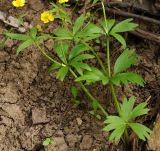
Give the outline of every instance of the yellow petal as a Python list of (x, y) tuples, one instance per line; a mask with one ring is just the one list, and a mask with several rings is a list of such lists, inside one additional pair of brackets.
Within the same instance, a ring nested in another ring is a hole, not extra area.
[(48, 18), (50, 21), (54, 21), (54, 16), (51, 14), (49, 14)]
[(15, 0), (13, 1), (12, 2), (13, 6), (18, 7), (23, 7), (25, 4), (25, 0)]

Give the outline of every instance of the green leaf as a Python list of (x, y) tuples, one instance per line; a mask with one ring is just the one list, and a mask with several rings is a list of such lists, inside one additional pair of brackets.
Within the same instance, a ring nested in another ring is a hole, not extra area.
[(82, 30), (76, 34), (76, 37), (82, 39), (84, 40), (82, 41), (88, 41), (96, 38), (100, 36), (100, 34), (103, 34), (103, 30), (96, 25), (92, 23), (88, 23), (83, 29), (84, 30)]
[(84, 74), (83, 73), (83, 70), (81, 69), (85, 69), (86, 70), (91, 71), (91, 68), (88, 64), (80, 62), (75, 62), (77, 61), (73, 62), (73, 61), (70, 63), (69, 64), (75, 68), (80, 75)]
[(93, 0), (93, 4), (95, 4), (100, 0)]
[(135, 97), (130, 97), (129, 100), (126, 99), (126, 97), (120, 107), (121, 111), (121, 116), (124, 121), (129, 122), (131, 118), (131, 114), (134, 106), (135, 101)]
[(59, 40), (68, 39), (68, 40), (73, 39), (73, 36), (71, 32), (66, 28), (60, 28), (58, 29), (53, 33), (57, 36), (58, 41)]
[(81, 16), (77, 18), (73, 27), (73, 34), (75, 35), (77, 32), (82, 26), (84, 22), (85, 18), (83, 14)]
[(69, 57), (69, 59), (71, 59), (75, 57), (81, 53), (89, 49), (88, 48), (88, 47), (83, 44), (78, 44), (80, 45), (76, 45), (71, 51)]
[(53, 70), (58, 69), (62, 66), (56, 63), (54, 63), (49, 67), (48, 71), (50, 74)]
[(31, 28), (30, 32), (32, 37), (34, 38), (32, 39), (36, 39), (37, 31), (37, 29), (35, 28)]
[(19, 45), (16, 51), (17, 55), (18, 54), (23, 50), (27, 48), (31, 45), (32, 45), (34, 41), (31, 39), (29, 39), (25, 41)]
[(54, 47), (57, 54), (61, 61), (63, 61), (63, 63), (67, 63), (66, 57), (69, 46), (69, 44), (64, 42), (60, 42), (56, 44), (55, 45)]
[(121, 125), (125, 125), (125, 121), (121, 118), (117, 116), (111, 116), (113, 115), (109, 116), (108, 116), (104, 123), (107, 124), (109, 124), (102, 130), (106, 131), (110, 131), (115, 129), (121, 126)]
[(123, 102), (120, 106), (120, 116), (108, 116), (106, 120), (105, 121), (106, 126), (105, 127), (103, 130), (106, 131), (112, 131), (111, 135), (110, 136), (109, 140), (119, 140), (122, 136), (125, 130), (127, 130), (127, 128), (131, 128), (138, 136), (140, 139), (144, 140), (149, 137), (150, 131), (151, 133), (150, 129), (143, 125), (138, 123), (133, 123), (135, 118), (135, 117), (146, 114), (149, 111), (147, 110), (146, 109), (146, 104), (144, 103), (141, 104), (143, 105), (138, 105), (138, 106), (134, 108), (135, 100), (135, 98), (134, 97), (130, 97), (127, 101), (126, 97)]
[(120, 139), (124, 132), (126, 128), (126, 124), (124, 120), (117, 116), (108, 116), (106, 122), (105, 120), (105, 124), (107, 124), (103, 130), (108, 132), (113, 130), (113, 131), (110, 136), (109, 139), (110, 140), (114, 140), (118, 141)]
[(126, 42), (124, 38), (119, 34), (113, 33), (114, 34), (110, 34), (117, 39), (123, 46), (125, 49), (126, 47)]
[(108, 19), (107, 22), (103, 21), (102, 20), (101, 24), (106, 34), (108, 34), (115, 23), (115, 19)]
[(130, 22), (134, 20), (132, 19), (127, 19), (125, 20), (124, 20), (120, 22), (113, 27), (111, 31), (111, 34), (116, 33), (124, 32), (136, 30), (134, 29), (139, 26), (137, 25), (139, 24), (137, 24)]
[(116, 74), (122, 72), (126, 70), (132, 65), (133, 65), (137, 62), (138, 58), (137, 55), (133, 49), (128, 49), (128, 48), (123, 51), (123, 52), (118, 58), (115, 63), (114, 68), (114, 74)]
[(69, 67), (67, 66), (63, 67), (61, 67), (57, 74), (57, 77), (56, 78), (62, 81), (63, 81), (67, 74), (69, 70)]
[(109, 138), (110, 141), (115, 140), (115, 141), (119, 141), (123, 134), (126, 128), (126, 125), (124, 124), (114, 130), (111, 134)]
[(145, 141), (147, 137), (147, 139), (148, 139), (151, 132), (151, 130), (145, 126), (141, 124), (137, 123), (129, 123), (129, 125), (134, 132), (136, 133), (139, 138)]
[(112, 83), (116, 85), (116, 86), (120, 86), (121, 84), (121, 82), (126, 85), (130, 84), (129, 83), (129, 82), (134, 83), (143, 87), (145, 82), (143, 78), (139, 75), (135, 73), (129, 72), (125, 72), (127, 73), (119, 73), (115, 75), (114, 74), (111, 78)]
[(83, 61), (83, 60), (95, 58), (95, 56), (90, 54), (82, 54), (72, 59), (72, 63), (73, 62)]
[(141, 103), (134, 108), (131, 114), (131, 119), (135, 119), (136, 117), (144, 115), (148, 113), (149, 111), (148, 107), (147, 109), (147, 104), (148, 103), (145, 102)]
[(99, 106), (99, 102), (96, 100), (95, 99), (92, 103), (92, 107), (94, 111), (95, 112), (96, 112)]
[(74, 98), (76, 99), (78, 94), (78, 89), (76, 87), (72, 86), (71, 88), (71, 92)]
[(102, 84), (106, 85), (109, 81), (109, 78), (104, 75), (101, 71), (96, 68), (92, 68), (91, 67), (92, 71), (87, 71), (82, 75), (75, 80), (76, 81), (87, 81), (87, 83), (93, 83), (98, 81), (102, 81)]
[(31, 39), (30, 36), (22, 34), (9, 33), (5, 33), (6, 36), (12, 39), (24, 41)]

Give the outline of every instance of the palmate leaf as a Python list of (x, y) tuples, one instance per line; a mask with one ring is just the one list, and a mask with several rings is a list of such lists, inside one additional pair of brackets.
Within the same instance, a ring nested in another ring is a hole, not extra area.
[(148, 139), (151, 132), (151, 130), (145, 126), (141, 124), (137, 123), (129, 123), (130, 128), (136, 133), (139, 138), (145, 141), (147, 140), (145, 139)]
[(110, 33), (111, 34), (115, 33), (119, 33), (124, 32), (136, 30), (134, 29), (139, 26), (137, 25), (139, 24), (132, 23), (133, 19), (128, 19), (124, 20), (115, 25), (112, 29)]
[(121, 82), (126, 85), (128, 85), (130, 83), (136, 84), (142, 86), (143, 87), (145, 82), (143, 78), (139, 75), (135, 73), (129, 72), (125, 72), (127, 73), (119, 73), (115, 75), (112, 76), (110, 80), (113, 81), (111, 82), (117, 86), (120, 86), (121, 84)]
[(122, 136), (125, 130), (126, 130), (129, 128), (131, 128), (137, 135), (140, 139), (145, 140), (148, 138), (151, 131), (150, 129), (143, 125), (139, 123), (134, 122), (134, 119), (137, 117), (148, 113), (149, 109), (146, 107), (147, 105), (146, 103), (142, 103), (137, 106), (134, 108), (135, 99), (134, 97), (130, 97), (127, 101), (126, 97), (123, 102), (120, 106), (120, 116), (108, 116), (104, 123), (106, 124), (105, 128), (103, 130), (108, 132), (112, 131), (111, 135), (110, 136), (109, 140), (115, 140), (115, 141), (119, 140)]
[(123, 51), (123, 52), (118, 58), (115, 63), (114, 68), (114, 74), (116, 74), (122, 72), (126, 70), (132, 65), (133, 65), (137, 62), (138, 58), (137, 54), (135, 52), (133, 49), (128, 49), (128, 48)]
[(91, 68), (91, 71), (87, 71), (82, 75), (75, 80), (76, 81), (85, 81), (89, 84), (90, 83), (94, 83), (98, 81), (102, 81), (102, 85), (103, 83), (104, 85), (108, 83), (109, 82), (109, 78), (104, 75), (99, 69), (95, 68)]

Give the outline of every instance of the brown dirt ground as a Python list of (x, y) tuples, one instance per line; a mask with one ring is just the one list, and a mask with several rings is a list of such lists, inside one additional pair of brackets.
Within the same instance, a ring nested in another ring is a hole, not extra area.
[[(102, 131), (103, 126), (103, 121), (99, 121), (90, 115), (88, 113), (89, 104), (87, 104), (87, 99), (82, 92), (80, 96), (83, 103), (79, 108), (75, 107), (71, 101), (72, 97), (70, 93), (70, 86), (74, 85), (72, 77), (67, 78), (64, 83), (57, 80), (56, 81), (55, 74), (49, 75), (47, 71), (49, 64), (33, 46), (28, 49), (23, 53), (18, 56), (15, 53), (16, 41), (8, 40), (4, 48), (0, 50), (0, 129), (0, 151), (79, 151), (91, 151), (96, 147), (98, 151), (123, 150), (120, 144), (119, 149), (114, 145), (107, 141), (108, 134)], [(121, 89), (119, 87), (118, 92), (124, 91), (129, 96), (133, 94), (137, 97), (138, 102), (148, 99), (151, 95), (149, 102), (151, 111), (149, 115), (141, 119), (139, 119), (152, 128), (153, 127), (152, 123), (156, 116), (159, 105), (158, 103), (160, 87), (160, 70), (159, 47), (147, 41), (139, 39), (135, 40), (135, 37), (129, 36), (129, 46), (135, 48), (140, 55), (140, 60), (138, 65), (133, 68), (133, 70), (142, 74), (147, 82), (144, 88), (133, 86)], [(40, 24), (39, 15), (42, 10), (47, 9), (47, 6), (38, 0), (29, 0), (28, 5), (21, 9), (16, 9), (11, 6), (11, 1), (1, 0), (0, 5), (0, 10), (16, 17), (23, 12), (28, 12), (27, 21), (30, 21), (32, 25)], [(91, 88), (96, 96), (105, 102), (108, 101), (107, 106), (110, 105), (109, 110), (111, 112), (115, 112), (110, 102), (110, 96), (106, 90), (102, 95), (98, 93), (105, 89), (102, 87), (94, 88), (97, 86), (92, 86)], [(57, 142), (44, 148), (41, 144), (46, 137), (51, 137)], [(146, 143), (139, 142), (141, 143), (136, 144), (137, 150), (146, 150)], [(4, 24), (0, 24), (0, 32), (2, 33), (7, 28)], [(52, 31), (56, 25), (53, 23), (48, 26), (49, 31)], [(112, 52), (113, 56), (117, 56), (119, 53), (119, 49), (115, 52)], [(50, 41), (46, 41), (46, 46), (47, 48)]]

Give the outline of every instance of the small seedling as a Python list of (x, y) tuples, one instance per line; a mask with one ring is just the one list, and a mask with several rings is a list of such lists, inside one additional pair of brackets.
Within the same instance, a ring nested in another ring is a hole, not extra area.
[(54, 143), (54, 142), (51, 138), (47, 138), (43, 141), (42, 145), (46, 147), (47, 146)]

